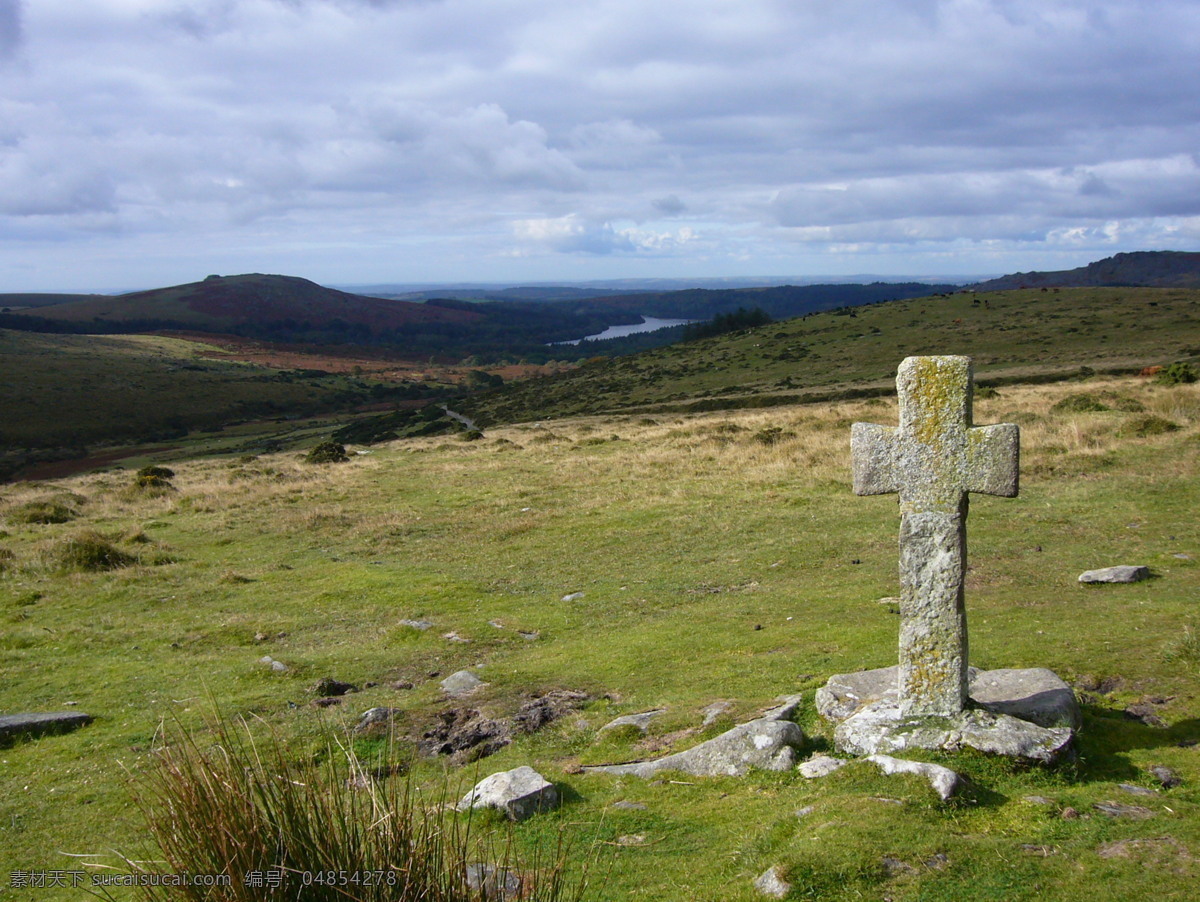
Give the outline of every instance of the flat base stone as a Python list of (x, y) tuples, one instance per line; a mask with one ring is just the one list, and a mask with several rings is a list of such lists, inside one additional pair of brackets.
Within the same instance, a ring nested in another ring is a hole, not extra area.
[(838, 725), (835, 731), (835, 745), (843, 752), (862, 756), (886, 755), (911, 749), (922, 749), (955, 752), (968, 747), (984, 753), (1007, 756), (1041, 764), (1052, 764), (1069, 750), (1075, 731), (1067, 727), (1047, 728), (1009, 715), (981, 709), (968, 710), (954, 716), (905, 716), (895, 700), (883, 700), (864, 707)]
[(6, 744), (22, 737), (34, 738), (45, 735), (69, 732), (92, 722), (92, 716), (82, 712), (46, 712), (44, 713), (24, 713), (8, 715), (0, 715), (0, 743)]
[[(973, 667), (968, 672), (970, 697), (975, 704), (984, 710), (1025, 720), (1046, 728), (1064, 727), (1077, 731), (1081, 724), (1081, 712), (1073, 690), (1053, 672), (1045, 668), (1003, 669), (983, 671)], [(884, 701), (898, 703), (899, 666), (832, 676), (817, 693), (815, 701), (819, 714), (835, 722), (844, 721), (863, 708)]]

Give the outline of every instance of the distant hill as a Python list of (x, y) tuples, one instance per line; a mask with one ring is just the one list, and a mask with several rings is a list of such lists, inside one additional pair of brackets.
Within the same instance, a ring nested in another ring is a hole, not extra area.
[(26, 293), (0, 293), (0, 311), (21, 308), (36, 308), (67, 303), (96, 299), (103, 297), (102, 295), (82, 294)]
[(1173, 251), (1125, 252), (1072, 270), (1018, 273), (979, 283), (969, 287), (978, 291), (991, 291), (1048, 287), (1131, 287), (1200, 288), (1200, 253)]
[(482, 317), (468, 310), (374, 298), (327, 288), (302, 278), (278, 275), (249, 274), (232, 276), (211, 276), (199, 282), (114, 296), (93, 296), (39, 309), (37, 316), (54, 322), (113, 326), (112, 331), (126, 331), (119, 326), (161, 323), (208, 331), (227, 331), (250, 323), (263, 327), (279, 323), (322, 325), (337, 321), (364, 328), (372, 334), (401, 328), (416, 323), (470, 323)]

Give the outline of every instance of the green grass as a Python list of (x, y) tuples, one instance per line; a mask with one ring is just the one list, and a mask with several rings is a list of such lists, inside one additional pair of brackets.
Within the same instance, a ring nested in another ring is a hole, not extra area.
[[(1077, 762), (1046, 772), (970, 755), (944, 758), (975, 784), (963, 800), (941, 804), (927, 785), (856, 763), (819, 782), (792, 773), (650, 781), (577, 772), (601, 756), (677, 751), (701, 739), (701, 709), (720, 698), (732, 703), (726, 724), (744, 721), (785, 693), (805, 693), (800, 719), (812, 750), (829, 749), (831, 730), (812, 712), (811, 695), (830, 674), (894, 663), (899, 619), (876, 599), (897, 594), (895, 498), (856, 498), (849, 492), (849, 423), (895, 421), (894, 401), (880, 399), (745, 411), (590, 418), (490, 429), (476, 442), (431, 438), (389, 443), (330, 468), (305, 465), (297, 454), (171, 461), (173, 492), (151, 497), (129, 492), (129, 471), (0, 488), (6, 559), (0, 575), (0, 710), (84, 710), (98, 719), (83, 730), (0, 749), (0, 871), (119, 866), (118, 853), (139, 857), (152, 839), (132, 798), (153, 772), (163, 721), (177, 722), (205, 746), (212, 698), (229, 718), (259, 718), (305, 761), (346, 731), (369, 706), (400, 707), (400, 732), (419, 736), (445, 707), (438, 680), (469, 666), (487, 683), (468, 703), (491, 717), (510, 717), (531, 694), (553, 688), (587, 690), (592, 702), (477, 764), (450, 770), (451, 797), (488, 773), (529, 763), (564, 790), (565, 806), (516, 826), (512, 841), (523, 854), (571, 836), (573, 864), (590, 863), (589, 899), (755, 899), (752, 878), (778, 864), (795, 886), (792, 898), (925, 900), (1186, 898), (1200, 876), (1200, 672), (1195, 649), (1200, 582), (1199, 387), (1128, 378), (1001, 388), (976, 404), (976, 421), (1022, 423), (1022, 488), (1018, 499), (976, 498), (971, 507), (968, 600), (973, 664), (984, 668), (1048, 666), (1084, 690), (1085, 720)], [(139, 561), (105, 571), (66, 571), (49, 565), (51, 550), (86, 528)], [(1082, 570), (1119, 563), (1148, 564), (1155, 578), (1131, 586), (1080, 587)], [(77, 518), (65, 524), (6, 517), (32, 501), (70, 492)], [(612, 717), (663, 707), (647, 738), (597, 735)], [(313, 684), (326, 675), (364, 687), (333, 708), (311, 707)], [(1155, 785), (1149, 767), (1170, 766), (1184, 782), (1153, 797), (1130, 796), (1119, 784)], [(1109, 819), (1091, 806), (1111, 799), (1151, 808), (1150, 820)], [(411, 774), (419, 787), (445, 786), (444, 762), (416, 760)], [(1109, 409), (1051, 412), (1066, 396), (1085, 391)], [(1176, 423), (1176, 430), (1141, 436), (1126, 426), (1149, 414)], [(1146, 703), (1167, 726), (1149, 726), (1122, 713)], [(404, 618), (432, 620), (428, 632), (401, 626)], [(289, 667), (280, 674), (259, 662), (265, 654)]]

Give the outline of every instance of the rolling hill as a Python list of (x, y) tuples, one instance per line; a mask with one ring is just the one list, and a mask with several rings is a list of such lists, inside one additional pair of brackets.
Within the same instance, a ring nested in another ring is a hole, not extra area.
[(973, 285), (974, 290), (989, 291), (1047, 287), (1091, 287), (1114, 286), (1175, 288), (1200, 288), (1200, 253), (1173, 251), (1148, 251), (1118, 254), (1073, 270), (1040, 272), (1016, 273)]
[(163, 324), (211, 332), (233, 331), (249, 325), (266, 329), (275, 324), (298, 326), (304, 322), (319, 327), (338, 322), (360, 327), (376, 334), (425, 323), (467, 324), (478, 321), (483, 315), (467, 310), (369, 297), (327, 288), (301, 278), (278, 275), (248, 274), (233, 276), (211, 276), (200, 282), (115, 296), (95, 296), (38, 309), (37, 316), (53, 323), (72, 324), (109, 331), (133, 331), (145, 324)]
[(585, 414), (705, 410), (756, 407), (893, 391), (896, 364), (905, 356), (917, 354), (966, 354), (975, 357), (976, 374), (986, 381), (1034, 381), (1062, 378), (1086, 368), (1125, 371), (1182, 360), (1200, 362), (1200, 290), (1082, 288), (1053, 291), (1027, 290), (917, 298), (816, 314), (719, 337), (684, 343), (611, 360), (598, 359), (571, 371), (514, 384), (470, 399), (462, 407), (481, 423), (510, 423)]

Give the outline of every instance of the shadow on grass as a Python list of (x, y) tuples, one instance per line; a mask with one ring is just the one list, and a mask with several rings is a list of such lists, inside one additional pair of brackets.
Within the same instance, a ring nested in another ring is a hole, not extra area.
[(1076, 766), (1078, 780), (1085, 782), (1098, 781), (1129, 780), (1143, 776), (1142, 770), (1129, 763), (1128, 753), (1138, 750), (1188, 746), (1200, 744), (1200, 719), (1194, 718), (1183, 720), (1166, 727), (1151, 726), (1130, 717), (1123, 712), (1095, 705), (1083, 705), (1084, 724), (1076, 740), (1078, 755)]

